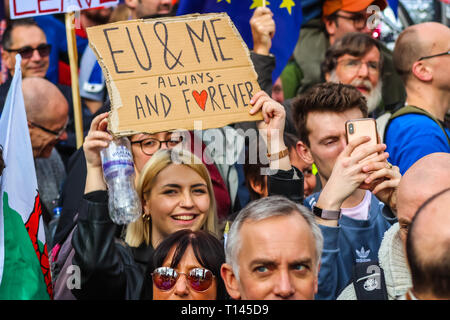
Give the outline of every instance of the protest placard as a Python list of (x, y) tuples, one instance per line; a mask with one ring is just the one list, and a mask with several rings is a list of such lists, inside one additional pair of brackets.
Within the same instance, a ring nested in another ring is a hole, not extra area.
[(260, 90), (257, 80), (257, 76), (250, 58), (249, 51), (227, 14), (223, 13), (201, 15), (197, 14), (193, 15), (154, 19), (144, 19), (120, 22), (88, 28), (89, 44), (95, 53), (104, 73), (111, 102), (111, 113), (109, 119), (109, 129), (115, 137), (141, 132), (151, 133), (178, 129), (193, 130), (195, 120), (201, 120), (203, 129), (221, 127), (234, 122), (262, 120), (260, 112), (254, 116), (249, 115), (251, 97)]
[(10, 8), (10, 13), (11, 19), (16, 19), (36, 16), (50, 14), (63, 13), (88, 9), (106, 7), (117, 5), (120, 0), (9, 0)]

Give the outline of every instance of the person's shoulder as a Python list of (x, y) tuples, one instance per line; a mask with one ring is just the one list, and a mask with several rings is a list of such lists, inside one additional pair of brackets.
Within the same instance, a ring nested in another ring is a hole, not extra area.
[(417, 133), (425, 133), (425, 130), (433, 130), (435, 129), (440, 130), (438, 124), (432, 119), (426, 115), (410, 113), (399, 116), (391, 121), (388, 132), (389, 134), (396, 133), (401, 136), (414, 134)]

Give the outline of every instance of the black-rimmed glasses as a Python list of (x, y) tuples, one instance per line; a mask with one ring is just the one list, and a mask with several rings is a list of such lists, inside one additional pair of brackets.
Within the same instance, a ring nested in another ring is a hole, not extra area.
[(46, 132), (54, 135), (59, 138), (66, 130), (67, 126), (67, 122), (60, 130), (56, 131), (48, 129), (42, 126), (30, 121), (28, 121), (31, 125), (40, 129)]
[(345, 19), (350, 20), (353, 22), (353, 25), (356, 30), (360, 30), (364, 29), (367, 20), (367, 16), (363, 14), (354, 14), (350, 16), (345, 16), (338, 14), (336, 14), (333, 16)]
[(183, 141), (183, 137), (181, 136), (177, 136), (179, 137), (173, 137), (172, 136), (170, 140), (160, 140), (152, 138), (148, 138), (140, 140), (135, 141), (131, 141), (131, 144), (140, 144), (141, 149), (144, 154), (151, 156), (158, 151), (161, 147), (163, 143), (165, 143), (167, 148), (169, 149), (173, 148), (179, 144)]
[(23, 59), (28, 59), (32, 57), (35, 50), (37, 50), (40, 56), (41, 57), (45, 57), (49, 56), (51, 49), (51, 45), (49, 44), (41, 44), (34, 48), (30, 46), (26, 46), (21, 48), (15, 49), (5, 49), (6, 51), (11, 52), (16, 52), (20, 54)]
[(440, 56), (449, 55), (450, 55), (450, 51), (446, 51), (448, 52), (445, 52), (433, 55), (427, 56), (422, 57), (417, 60), (418, 61), (419, 61), (432, 58)]

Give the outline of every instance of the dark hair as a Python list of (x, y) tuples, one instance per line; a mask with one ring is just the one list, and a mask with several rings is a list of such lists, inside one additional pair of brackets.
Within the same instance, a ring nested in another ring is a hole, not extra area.
[(442, 248), (440, 255), (431, 259), (427, 259), (427, 257), (420, 257), (418, 253), (418, 245), (417, 240), (414, 239), (416, 231), (416, 227), (418, 218), (425, 208), (432, 202), (446, 193), (450, 193), (450, 187), (435, 194), (424, 202), (419, 208), (415, 214), (412, 220), (407, 237), (406, 244), (406, 252), (408, 261), (410, 268), (414, 291), (425, 293), (431, 293), (438, 297), (450, 298), (450, 243), (447, 239), (447, 245)]
[(153, 297), (153, 283), (151, 273), (157, 268), (162, 266), (170, 251), (174, 247), (176, 247), (169, 267), (175, 268), (179, 263), (183, 257), (188, 247), (192, 247), (195, 257), (202, 266), (210, 270), (215, 276), (217, 284), (217, 300), (223, 300), (229, 298), (223, 280), (220, 274), (221, 266), (225, 261), (224, 245), (214, 235), (204, 230), (194, 231), (188, 229), (184, 229), (173, 233), (164, 239), (158, 246), (154, 252), (152, 257), (148, 263), (146, 273), (144, 276), (144, 283), (141, 296), (144, 299), (151, 300)]
[(308, 137), (309, 133), (306, 127), (308, 113), (313, 112), (330, 112), (341, 113), (356, 108), (361, 110), (363, 117), (367, 117), (368, 111), (365, 97), (354, 86), (337, 83), (321, 83), (313, 86), (304, 93), (295, 98), (292, 103), (292, 112), (294, 121), (300, 140), (310, 147), (310, 143)]
[[(245, 162), (243, 166), (245, 181), (246, 186), (249, 192), (251, 200), (256, 200), (261, 198), (261, 195), (254, 191), (251, 185), (251, 181), (255, 184), (260, 185), (262, 189), (266, 187), (266, 175), (261, 174), (261, 170), (265, 168), (269, 169), (269, 160), (265, 154), (260, 152), (262, 148), (266, 148), (263, 142), (263, 138), (259, 138), (258, 142), (250, 141), (246, 143), (245, 154)], [(255, 162), (250, 156), (250, 152), (256, 152), (257, 157)], [(254, 144), (253, 149), (250, 146), (250, 144)], [(264, 161), (261, 161), (261, 156)]]
[(296, 150), (296, 146), (298, 141), (299, 141), (298, 137), (297, 137), (293, 134), (288, 132), (284, 132), (283, 137), (284, 135), (284, 140), (285, 144), (289, 151), (293, 150), (292, 149)]
[(5, 167), (5, 163), (3, 157), (3, 146), (0, 145), (0, 177), (2, 174), (3, 170)]
[(33, 18), (27, 18), (23, 19), (11, 20), (8, 25), (4, 32), (2, 37), (1, 44), (4, 49), (11, 49), (12, 41), (12, 32), (16, 27), (23, 26), (31, 27), (33, 26), (37, 27), (42, 30)]
[(382, 70), (383, 64), (383, 55), (381, 54), (381, 50), (380, 43), (375, 39), (368, 35), (364, 33), (356, 32), (350, 32), (345, 35), (339, 39), (326, 51), (325, 58), (321, 65), (321, 72), (324, 77), (326, 73), (330, 73), (337, 68), (337, 62), (338, 58), (346, 54), (348, 54), (359, 58), (365, 55), (374, 47), (376, 47), (380, 53), (379, 70)]

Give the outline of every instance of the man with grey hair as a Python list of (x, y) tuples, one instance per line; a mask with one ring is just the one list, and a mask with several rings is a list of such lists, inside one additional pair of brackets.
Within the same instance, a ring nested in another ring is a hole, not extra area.
[(282, 196), (271, 196), (251, 202), (239, 213), (229, 231), (226, 246), (226, 263), (222, 265), (221, 274), (229, 294), (233, 299), (252, 300), (301, 299), (312, 300), (318, 288), (318, 276), (323, 245), (323, 239), (322, 234), (311, 213), (303, 206), (295, 203)]

